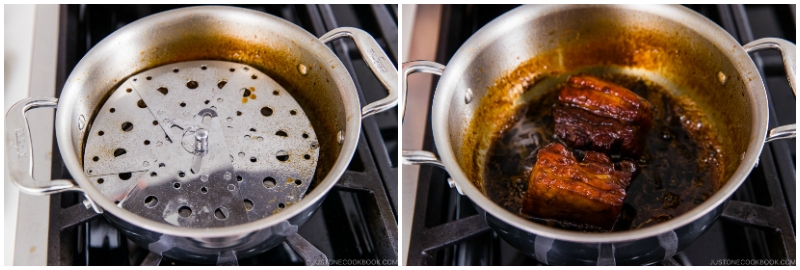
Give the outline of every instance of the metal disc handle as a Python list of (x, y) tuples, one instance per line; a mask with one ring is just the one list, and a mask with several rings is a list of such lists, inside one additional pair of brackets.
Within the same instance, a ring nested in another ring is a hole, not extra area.
[[(401, 98), (403, 99), (402, 106), (400, 106), (400, 113), (403, 118), (406, 105), (408, 90), (408, 83), (407, 83), (409, 75), (416, 73), (427, 73), (442, 76), (445, 66), (435, 62), (427, 61), (411, 61), (403, 64), (402, 91)], [(403, 165), (433, 165), (441, 168), (445, 168), (443, 164), (434, 153), (422, 150), (403, 150), (401, 161)]]
[(324, 44), (345, 37), (353, 39), (366, 64), (375, 75), (388, 92), (388, 96), (384, 98), (364, 106), (362, 110), (362, 118), (388, 110), (397, 105), (397, 70), (384, 52), (372, 36), (366, 32), (360, 29), (349, 27), (341, 27), (332, 30), (319, 38)]
[(58, 99), (53, 97), (29, 97), (18, 102), (12, 106), (6, 115), (5, 141), (6, 153), (6, 158), (9, 165), (11, 180), (24, 193), (35, 195), (47, 195), (70, 190), (81, 191), (71, 180), (35, 180), (33, 177), (33, 157), (31, 137), (28, 123), (26, 117), (26, 111), (38, 108), (56, 108), (58, 103)]
[[(784, 39), (772, 38), (763, 38), (751, 42), (743, 46), (746, 52), (751, 53), (768, 49), (774, 49), (780, 51), (782, 56), (784, 67), (786, 71), (788, 80), (793, 93), (796, 98), (796, 82), (795, 75), (796, 59), (795, 55), (796, 51), (796, 45)], [(766, 138), (765, 143), (781, 139), (788, 139), (796, 137), (796, 124), (790, 124), (777, 127), (771, 130)]]

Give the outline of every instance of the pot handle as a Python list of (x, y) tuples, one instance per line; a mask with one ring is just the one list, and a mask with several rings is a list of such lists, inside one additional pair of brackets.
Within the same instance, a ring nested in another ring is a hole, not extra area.
[[(751, 42), (743, 46), (746, 52), (751, 53), (768, 49), (774, 49), (780, 51), (783, 59), (783, 63), (787, 74), (787, 78), (794, 95), (796, 96), (796, 80), (795, 76), (796, 58), (796, 45), (783, 39), (775, 38), (763, 38)], [(764, 143), (782, 139), (796, 138), (796, 124), (790, 124), (781, 126), (771, 129)]]
[(408, 85), (407, 83), (409, 75), (420, 72), (432, 74), (441, 76), (443, 74), (445, 67), (444, 65), (435, 62), (427, 61), (411, 61), (403, 64), (402, 91), (401, 97), (402, 101), (402, 106), (399, 108), (402, 119), (404, 118), (404, 112), (406, 107), (406, 103), (408, 91)]
[(341, 27), (332, 30), (319, 38), (324, 43), (328, 43), (335, 40), (346, 37), (353, 39), (366, 64), (375, 75), (388, 92), (388, 96), (384, 98), (364, 106), (362, 110), (362, 118), (388, 110), (397, 105), (397, 70), (384, 52), (372, 36), (366, 32), (360, 29), (349, 27)]
[(81, 191), (72, 180), (37, 180), (33, 179), (33, 164), (31, 135), (25, 113), (29, 110), (39, 108), (56, 108), (58, 103), (58, 99), (53, 97), (29, 97), (14, 104), (6, 114), (5, 144), (6, 152), (6, 157), (9, 165), (11, 181), (24, 193), (35, 195), (46, 195), (66, 191)]
[[(401, 97), (403, 101), (399, 109), (403, 119), (406, 106), (406, 102), (408, 93), (408, 78), (411, 74), (420, 72), (432, 74), (441, 76), (444, 72), (445, 66), (435, 62), (427, 61), (411, 61), (403, 64), (402, 91)], [(441, 168), (445, 168), (443, 164), (434, 153), (422, 150), (402, 150), (401, 160), (402, 164), (407, 165), (433, 165)]]

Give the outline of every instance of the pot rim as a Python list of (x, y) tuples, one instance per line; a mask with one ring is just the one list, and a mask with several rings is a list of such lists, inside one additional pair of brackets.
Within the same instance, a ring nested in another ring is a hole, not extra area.
[(352, 77), (344, 68), (326, 69), (341, 90), (346, 121), (344, 132), (344, 139), (336, 161), (324, 179), (298, 202), (280, 212), (259, 220), (233, 226), (209, 228), (200, 228), (180, 227), (148, 219), (119, 207), (93, 187), (83, 171), (81, 163), (73, 153), (77, 152), (73, 144), (72, 127), (76, 126), (73, 115), (74, 103), (68, 101), (80, 98), (76, 83), (76, 76), (80, 75), (93, 64), (84, 61), (98, 55), (114, 55), (115, 45), (130, 38), (130, 33), (137, 33), (141, 29), (148, 29), (156, 25), (165, 24), (190, 16), (205, 15), (229, 22), (233, 16), (245, 20), (259, 20), (264, 22), (264, 27), (283, 29), (297, 33), (307, 40), (312, 40), (311, 44), (303, 42), (299, 46), (318, 47), (313, 50), (317, 59), (343, 66), (338, 57), (317, 37), (297, 25), (278, 17), (265, 13), (242, 8), (225, 6), (202, 6), (175, 9), (151, 15), (124, 26), (105, 38), (90, 50), (76, 66), (70, 74), (64, 86), (56, 112), (56, 132), (58, 145), (61, 150), (63, 160), (82, 192), (107, 213), (143, 229), (173, 236), (207, 239), (246, 235), (255, 231), (265, 229), (287, 220), (303, 212), (320, 200), (324, 198), (342, 175), (353, 157), (360, 136), (361, 124), (361, 106)]
[[(666, 6), (652, 5), (620, 5), (613, 8), (642, 12), (672, 20), (694, 31), (720, 48), (734, 48), (730, 50), (720, 50), (733, 62), (747, 89), (747, 98), (752, 101), (753, 119), (754, 128), (749, 137), (749, 143), (737, 169), (719, 190), (707, 200), (693, 209), (668, 221), (645, 228), (618, 232), (598, 233), (588, 233), (555, 228), (531, 221), (509, 211), (490, 200), (469, 180), (457, 161), (450, 139), (450, 131), (446, 128), (434, 128), (433, 132), (435, 144), (443, 164), (462, 192), (487, 213), (508, 224), (534, 234), (550, 238), (581, 243), (603, 243), (631, 241), (660, 235), (682, 227), (702, 217), (726, 201), (738, 188), (756, 164), (765, 141), (768, 125), (768, 109), (765, 87), (754, 63), (739, 43), (722, 28), (710, 20), (685, 7), (673, 5)], [(463, 71), (477, 56), (472, 52), (480, 52), (508, 31), (537, 17), (572, 9), (592, 7), (609, 7), (605, 5), (531, 5), (517, 8), (495, 19), (476, 32), (459, 48), (445, 68), (436, 89), (432, 107), (432, 122), (434, 127), (448, 127), (449, 106)]]

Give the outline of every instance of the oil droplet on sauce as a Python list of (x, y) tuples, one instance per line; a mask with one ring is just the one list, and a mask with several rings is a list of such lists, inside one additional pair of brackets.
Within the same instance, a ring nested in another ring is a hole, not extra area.
[(243, 99), (242, 97), (242, 103), (245, 104), (248, 102), (248, 98), (244, 97)]

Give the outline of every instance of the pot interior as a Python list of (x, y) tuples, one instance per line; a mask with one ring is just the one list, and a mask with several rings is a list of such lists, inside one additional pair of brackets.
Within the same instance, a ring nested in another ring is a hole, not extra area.
[(479, 191), (484, 192), (483, 170), (488, 149), (495, 135), (526, 102), (546, 94), (541, 90), (554, 88), (531, 87), (548, 75), (610, 72), (641, 77), (665, 87), (676, 97), (691, 99), (706, 115), (713, 133), (718, 139), (722, 165), (723, 183), (738, 186), (742, 179), (727, 183), (739, 169), (747, 151), (760, 148), (756, 143), (763, 140), (766, 115), (763, 86), (752, 62), (739, 44), (712, 22), (681, 7), (600, 6), (560, 6), (522, 7), (498, 18), (471, 37), (453, 57), (438, 85), (434, 111), (447, 127), (437, 139), (437, 147), (444, 160), (454, 158), (465, 175)]
[[(292, 95), (307, 116), (319, 141), (319, 157), (311, 190), (325, 182), (325, 187), (314, 200), (318, 199), (338, 178), (350, 159), (358, 136), (346, 136), (347, 132), (359, 132), (360, 120), (359, 105), (352, 80), (344, 67), (328, 47), (311, 34), (291, 23), (264, 13), (229, 7), (196, 7), (168, 11), (142, 19), (117, 31), (102, 41), (85, 56), (71, 73), (64, 87), (57, 114), (57, 132), (60, 145), (66, 162), (79, 185), (85, 189), (93, 189), (84, 175), (76, 175), (83, 170), (70, 166), (82, 162), (87, 135), (93, 123), (94, 117), (111, 94), (113, 90), (133, 75), (152, 68), (168, 64), (198, 60), (218, 60), (246, 64), (264, 73)], [(100, 197), (96, 190), (88, 190), (92, 198)]]

